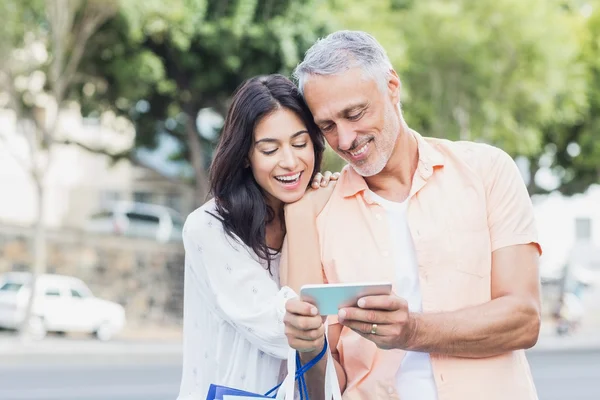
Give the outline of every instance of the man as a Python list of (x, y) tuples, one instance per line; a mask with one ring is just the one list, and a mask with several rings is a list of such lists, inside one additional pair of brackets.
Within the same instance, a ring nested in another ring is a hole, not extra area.
[[(341, 31), (316, 42), (295, 72), (301, 91), (329, 145), (348, 162), (326, 207), (318, 214), (315, 230), (300, 240), (297, 232), (288, 232), (290, 252), (303, 252), (309, 261), (311, 251), (318, 253), (327, 282), (393, 281), (393, 295), (361, 298), (356, 306), (339, 310), (338, 318), (329, 320), (329, 338), (345, 399), (454, 400), (486, 399), (537, 400), (537, 396), (524, 351), (536, 344), (540, 326), (540, 304), (538, 262), (540, 253), (531, 202), (515, 163), (506, 153), (490, 145), (424, 138), (407, 126), (400, 109), (401, 83), (383, 48), (373, 37), (363, 32)], [(304, 363), (319, 353), (323, 343), (321, 319), (312, 315), (315, 307), (296, 299), (288, 301), (285, 322), (290, 346), (299, 350)], [(321, 395), (325, 365), (323, 361), (307, 374), (312, 397)], [(288, 216), (307, 219), (301, 203), (288, 207)], [(318, 249), (306, 243), (320, 243)]]

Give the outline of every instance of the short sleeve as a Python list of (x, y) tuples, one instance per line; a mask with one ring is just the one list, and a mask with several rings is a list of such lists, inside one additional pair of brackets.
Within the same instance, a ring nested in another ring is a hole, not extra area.
[(542, 250), (539, 244), (533, 206), (525, 184), (516, 164), (512, 158), (505, 152), (495, 147), (488, 147), (490, 151), (485, 153), (485, 162), (483, 170), (486, 193), (487, 212), (492, 251), (494, 251), (507, 246), (532, 243), (536, 245), (540, 254)]

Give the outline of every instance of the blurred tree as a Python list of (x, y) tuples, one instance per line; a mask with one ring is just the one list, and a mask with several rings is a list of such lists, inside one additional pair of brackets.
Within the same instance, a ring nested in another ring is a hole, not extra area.
[(321, 171), (328, 171), (337, 172), (341, 171), (343, 167), (348, 163), (340, 157), (327, 145), (324, 155), (321, 167)]
[[(32, 178), (36, 192), (36, 213), (33, 240), (33, 261), (31, 292), (21, 329), (22, 337), (26, 336), (28, 332), (37, 276), (46, 271), (45, 206), (45, 178), (53, 157), (53, 147), (57, 142), (60, 129), (58, 122), (60, 113), (74, 86), (80, 63), (89, 40), (100, 26), (116, 12), (116, 0), (3, 0), (0, 9), (5, 21), (0, 27), (0, 90), (8, 99), (8, 107), (13, 110), (16, 118), (16, 131), (24, 137), (29, 150), (27, 159), (14, 153), (16, 159)], [(0, 139), (11, 149), (5, 132), (0, 131)]]
[(575, 7), (575, 1), (545, 0), (496, 0), (492, 1), (442, 0), (375, 0), (368, 5), (370, 12), (377, 14), (366, 19), (361, 11), (363, 2), (350, 0), (334, 10), (338, 28), (363, 29), (373, 33), (384, 45), (403, 82), (403, 106), (408, 124), (428, 136), (484, 141), (501, 147), (515, 157), (537, 155), (544, 146), (546, 126), (579, 122), (587, 106), (586, 71), (585, 61), (580, 58), (583, 26), (580, 14), (568, 11)]
[(260, 74), (291, 72), (305, 51), (326, 29), (326, 9), (317, 0), (237, 0), (233, 1), (211, 0), (177, 0), (166, 2), (159, 0), (150, 0), (142, 3), (124, 2), (118, 16), (103, 27), (90, 44), (95, 51), (86, 55), (84, 70), (96, 87), (92, 95), (81, 94), (84, 109), (91, 113), (111, 109), (129, 117), (136, 124), (136, 148), (156, 148), (165, 135), (178, 144), (179, 151), (170, 155), (171, 159), (192, 166), (190, 176), (180, 176), (184, 181), (191, 180), (195, 184), (197, 204), (203, 204), (207, 193), (207, 180), (206, 173), (216, 135), (209, 131), (219, 125), (202, 129), (202, 121), (198, 118), (200, 110), (211, 110), (221, 116), (225, 114), (231, 94), (244, 79)]
[[(586, 74), (585, 91), (588, 107), (573, 121), (547, 125), (543, 130), (542, 138), (544, 146), (529, 158), (530, 166), (530, 174), (534, 177), (545, 169), (549, 169), (555, 179), (551, 188), (540, 187), (533, 179), (530, 186), (531, 193), (545, 193), (548, 189), (557, 190), (568, 195), (584, 192), (591, 184), (600, 183), (600, 2), (572, 1), (566, 9), (576, 15), (585, 19), (585, 29), (581, 36), (582, 49), (579, 61), (586, 66)], [(563, 99), (558, 98), (556, 103), (560, 108)]]

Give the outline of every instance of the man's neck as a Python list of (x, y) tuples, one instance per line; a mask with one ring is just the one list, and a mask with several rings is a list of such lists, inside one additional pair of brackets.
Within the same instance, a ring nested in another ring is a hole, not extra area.
[(392, 201), (403, 202), (409, 195), (413, 177), (418, 165), (418, 142), (411, 129), (407, 126), (403, 124), (402, 129), (394, 147), (392, 154), (385, 167), (380, 173), (365, 179), (370, 190), (384, 198)]

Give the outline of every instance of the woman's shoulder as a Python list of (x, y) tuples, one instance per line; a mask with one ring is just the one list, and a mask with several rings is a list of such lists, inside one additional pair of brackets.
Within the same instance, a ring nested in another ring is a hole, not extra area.
[(223, 248), (232, 249), (237, 253), (250, 255), (254, 260), (258, 259), (250, 249), (238, 236), (233, 233), (227, 233), (224, 227), (214, 199), (211, 199), (203, 205), (190, 213), (186, 219), (183, 230), (183, 235), (184, 241), (189, 240), (196, 242), (210, 243), (215, 248), (220, 248), (224, 246)]
[(214, 198), (208, 201), (204, 204), (196, 209), (187, 216), (184, 226), (184, 232), (193, 231), (203, 231), (208, 228), (222, 229), (222, 224), (219, 218), (218, 212)]

